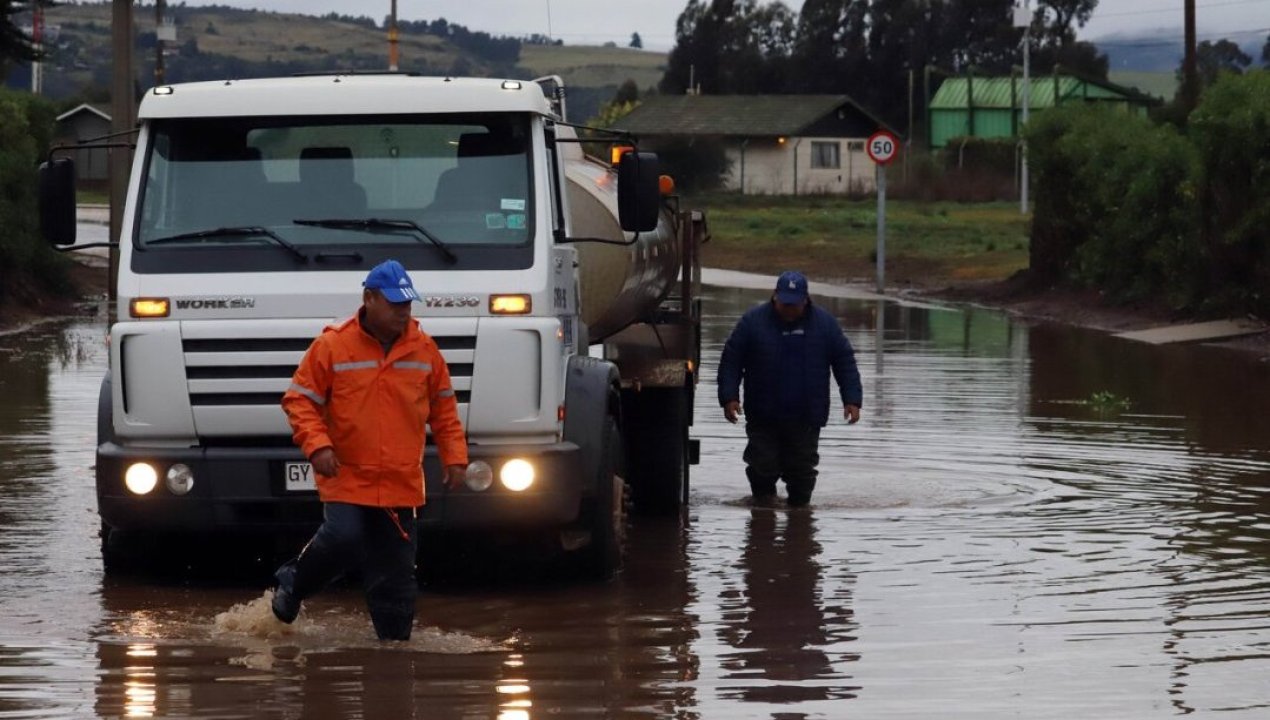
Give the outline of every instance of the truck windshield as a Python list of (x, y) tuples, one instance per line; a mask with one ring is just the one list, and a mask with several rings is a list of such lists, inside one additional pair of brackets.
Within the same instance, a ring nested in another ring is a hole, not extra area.
[[(490, 113), (404, 116), (173, 119), (153, 121), (135, 239), (138, 250), (172, 251), (198, 248), (202, 256), (219, 244), (236, 254), (245, 248), (241, 237), (212, 231), (222, 228), (261, 228), (307, 254), (358, 253), (376, 246), (391, 254), (404, 245), (436, 254), (437, 244), (461, 259), (465, 246), (488, 261), (491, 249), (528, 247), (534, 225), (528, 116)], [(425, 228), (432, 241), (421, 243), (415, 232), (385, 232), (360, 220)]]

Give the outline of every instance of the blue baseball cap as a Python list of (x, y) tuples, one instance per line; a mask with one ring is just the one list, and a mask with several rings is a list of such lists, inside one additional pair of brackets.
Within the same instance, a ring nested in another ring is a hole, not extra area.
[(396, 303), (420, 300), (410, 278), (401, 264), (395, 260), (387, 260), (371, 269), (363, 283), (364, 288), (378, 290), (388, 301)]
[(804, 275), (796, 271), (784, 271), (779, 278), (775, 290), (775, 296), (778, 302), (791, 305), (800, 303), (807, 300), (809, 296), (808, 289), (808, 281)]

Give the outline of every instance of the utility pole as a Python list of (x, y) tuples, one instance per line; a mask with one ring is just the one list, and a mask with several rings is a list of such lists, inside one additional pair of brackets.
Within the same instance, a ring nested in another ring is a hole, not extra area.
[(903, 173), (903, 179), (906, 186), (908, 182), (909, 164), (909, 156), (911, 155), (913, 138), (914, 95), (914, 68), (908, 67), (908, 120), (905, 141), (905, 147)]
[(156, 86), (164, 85), (165, 80), (165, 75), (163, 46), (164, 42), (163, 38), (164, 32), (164, 0), (156, 0), (155, 5), (155, 32), (156, 36), (155, 49), (155, 66), (154, 73)]
[[(43, 40), (44, 22), (43, 1), (35, 0), (32, 4), (32, 43), (38, 56), (43, 50)], [(42, 91), (42, 63), (38, 58), (31, 63), (31, 90), (33, 95), (39, 95)]]
[(389, 71), (395, 72), (399, 69), (398, 60), (398, 38), (397, 15), (397, 0), (392, 0), (388, 32), (389, 52)]
[(1182, 91), (1183, 112), (1188, 116), (1195, 107), (1198, 101), (1199, 87), (1197, 72), (1196, 49), (1196, 7), (1195, 0), (1185, 0), (1184, 7), (1185, 42), (1183, 68)]
[[(1030, 45), (1032, 14), (1030, 7), (1030, 0), (1023, 0), (1022, 12), (1016, 12), (1015, 25), (1023, 27), (1023, 81), (1022, 96), (1021, 129), (1025, 130), (1029, 119), (1030, 99)], [(1025, 140), (1020, 142), (1022, 147), (1020, 175), (1020, 214), (1027, 215), (1029, 207), (1029, 174), (1027, 145)]]
[[(136, 107), (134, 95), (133, 60), (133, 47), (134, 37), (132, 0), (112, 0), (112, 132), (121, 133), (132, 130), (136, 122)], [(111, 148), (109, 154), (110, 209), (110, 238), (117, 241), (120, 237), (128, 180), (132, 157), (131, 152), (124, 148)], [(109, 297), (115, 298), (117, 291), (115, 270), (118, 264), (118, 249), (110, 249), (110, 284)]]

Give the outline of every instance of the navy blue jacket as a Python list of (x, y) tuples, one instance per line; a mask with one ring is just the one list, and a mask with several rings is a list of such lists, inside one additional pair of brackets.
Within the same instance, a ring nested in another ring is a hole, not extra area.
[(833, 315), (810, 302), (803, 316), (793, 323), (784, 323), (770, 301), (745, 312), (724, 345), (718, 371), (718, 398), (721, 406), (741, 398), (740, 389), (744, 381), (744, 412), (749, 420), (755, 422), (795, 422), (822, 427), (827, 423), (830, 403), (829, 378), (832, 369), (844, 405), (862, 406), (862, 387), (853, 349)]

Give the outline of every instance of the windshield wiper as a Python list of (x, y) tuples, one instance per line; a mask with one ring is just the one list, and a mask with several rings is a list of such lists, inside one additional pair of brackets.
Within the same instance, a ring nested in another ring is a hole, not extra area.
[(448, 245), (422, 226), (410, 220), (395, 219), (367, 218), (365, 219), (295, 219), (294, 223), (300, 225), (339, 229), (386, 230), (410, 230), (428, 241), (440, 251), (451, 264), (459, 260)]
[(159, 245), (194, 240), (223, 237), (266, 237), (289, 252), (302, 262), (306, 262), (310, 259), (300, 249), (271, 230), (260, 226), (238, 226), (236, 227), (224, 227), (185, 233), (155, 239), (147, 241), (145, 245)]

